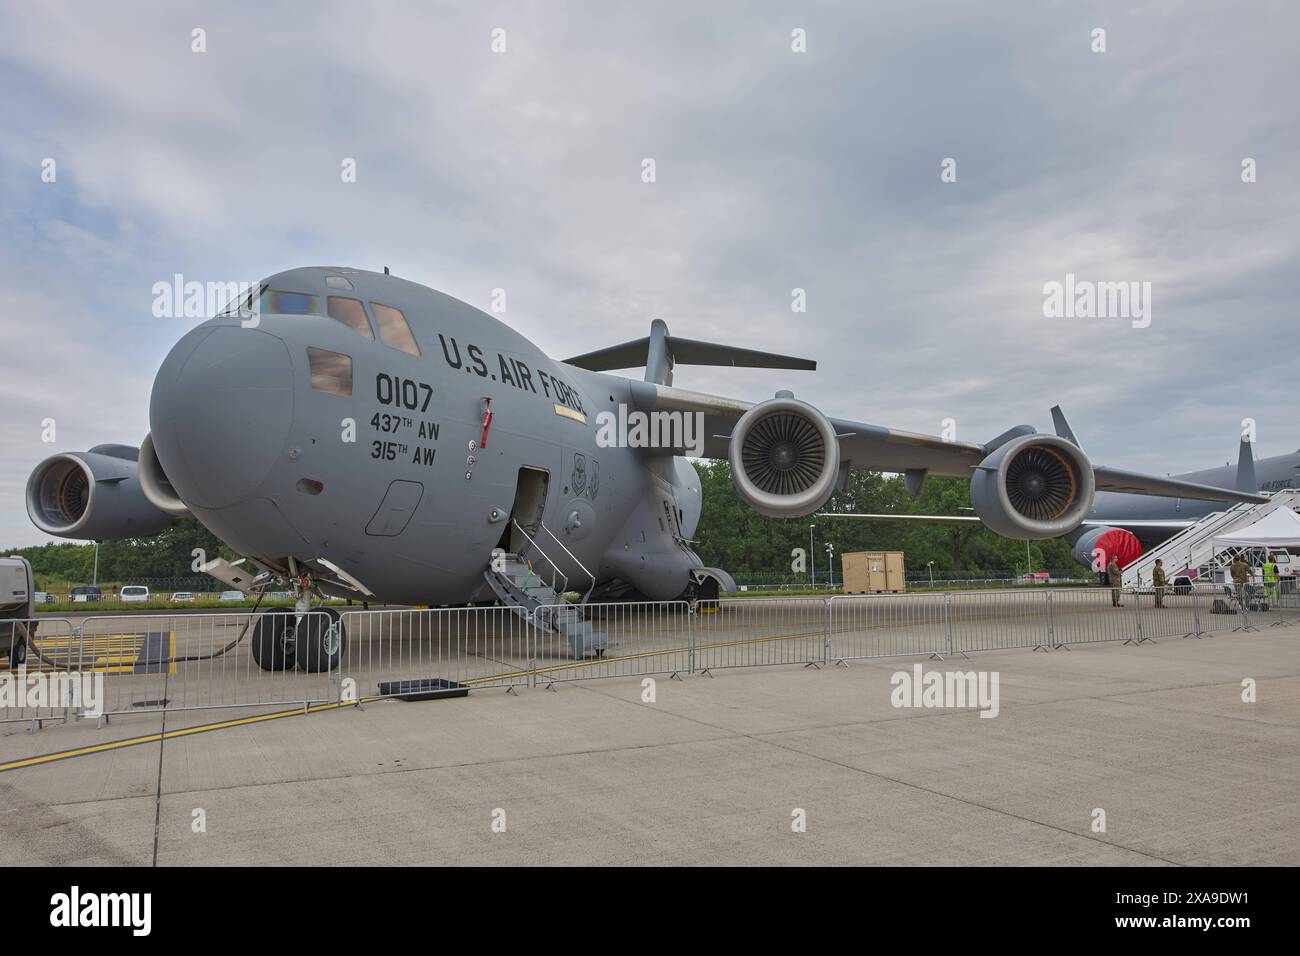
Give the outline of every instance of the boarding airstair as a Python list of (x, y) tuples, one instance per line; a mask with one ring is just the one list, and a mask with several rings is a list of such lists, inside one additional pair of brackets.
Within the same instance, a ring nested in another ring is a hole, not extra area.
[(1228, 565), (1241, 548), (1215, 548), (1214, 537), (1244, 530), (1277, 508), (1286, 507), (1300, 511), (1300, 490), (1284, 490), (1272, 494), (1268, 502), (1258, 504), (1242, 503), (1224, 511), (1212, 513), (1146, 553), (1122, 570), (1124, 587), (1133, 587), (1151, 583), (1155, 559), (1162, 559), (1168, 583), (1173, 586), (1181, 577), (1197, 583), (1213, 583), (1215, 571)]
[[(563, 572), (524, 530), (515, 523), (516, 527), (531, 546), (522, 554), (498, 552), (483, 577), (501, 602), (518, 616), (539, 628), (559, 635), (568, 641), (574, 659), (603, 655), (608, 645), (608, 635), (596, 630), (586, 616), (590, 588), (578, 604), (567, 603), (568, 581)], [(540, 560), (535, 564), (527, 555), (534, 552)], [(572, 557), (571, 553), (556, 539), (556, 544)], [(542, 571), (549, 571), (549, 579)]]

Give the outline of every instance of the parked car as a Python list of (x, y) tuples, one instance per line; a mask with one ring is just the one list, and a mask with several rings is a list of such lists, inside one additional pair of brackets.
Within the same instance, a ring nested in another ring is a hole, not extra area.
[(102, 600), (103, 596), (101, 590), (96, 586), (81, 586), (72, 588), (71, 595), (71, 601), (75, 603), (80, 603), (98, 601)]
[(1021, 582), (1028, 584), (1046, 584), (1051, 582), (1050, 572), (1031, 572), (1024, 574), (1021, 578)]
[(126, 585), (121, 588), (119, 597), (122, 602), (141, 602), (148, 601), (150, 596), (149, 589), (145, 586)]
[(56, 599), (52, 593), (41, 591), (34, 592), (34, 603), (54, 603)]
[(194, 602), (195, 598), (194, 594), (191, 592), (176, 592), (171, 595), (170, 600), (173, 603), (190, 603)]
[(229, 590), (221, 592), (219, 599), (222, 602), (236, 602), (243, 601), (245, 597), (242, 591), (234, 590)]

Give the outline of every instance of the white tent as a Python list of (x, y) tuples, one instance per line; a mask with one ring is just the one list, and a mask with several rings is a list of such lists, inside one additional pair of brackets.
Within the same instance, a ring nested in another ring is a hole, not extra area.
[(1278, 507), (1253, 524), (1213, 538), (1214, 546), (1240, 546), (1300, 548), (1300, 516), (1288, 507)]

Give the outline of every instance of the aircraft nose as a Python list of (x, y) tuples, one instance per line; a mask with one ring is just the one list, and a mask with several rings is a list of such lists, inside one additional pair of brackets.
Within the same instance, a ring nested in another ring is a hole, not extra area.
[(195, 328), (175, 345), (158, 370), (151, 397), (150, 424), (156, 454), (170, 482), (186, 503), (205, 508), (222, 508), (250, 497), (261, 486), (283, 450), (293, 419), (293, 362), (284, 340), (264, 330), (231, 325), (217, 325)]

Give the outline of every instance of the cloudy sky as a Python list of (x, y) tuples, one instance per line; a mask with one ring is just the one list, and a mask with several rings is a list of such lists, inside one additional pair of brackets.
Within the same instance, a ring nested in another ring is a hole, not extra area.
[[(1232, 459), (1242, 418), (1256, 419), (1260, 456), (1297, 449), (1295, 339), (1300, 326), (1299, 6), (1292, 2), (922, 2), (798, 3), (283, 3), (27, 4), (4, 0), (0, 56), (0, 547), (41, 542), (22, 505), (26, 474), (47, 453), (143, 438), (153, 371), (193, 319), (152, 317), (153, 284), (179, 273), (194, 281), (248, 281), (301, 264), (338, 264), (392, 271), (486, 308), (494, 287), (507, 290), (506, 320), (557, 358), (642, 335), (658, 316), (677, 334), (811, 356), (818, 373), (680, 369), (676, 384), (757, 400), (785, 386), (832, 414), (935, 434), (953, 417), (959, 439), (984, 440), (1021, 421), (1050, 430), (1049, 406), (1061, 402), (1094, 461), (1166, 473)], [(1150, 326), (1122, 318), (1045, 318), (1043, 286), (1071, 274), (1089, 281), (1151, 282)], [(807, 313), (790, 311), (794, 288), (806, 289)], [(956, 160), (956, 182), (940, 181), (944, 159)], [(43, 420), (55, 419), (57, 442), (42, 442)], [(1242, 182), (1243, 159), (1254, 159), (1257, 182)], [(357, 182), (341, 181), (346, 158), (356, 160)], [(643, 159), (655, 160), (655, 182), (642, 182)], [(55, 160), (56, 181), (42, 182), (44, 160)], [(203, 29), (207, 52), (193, 52), (194, 29)]]

